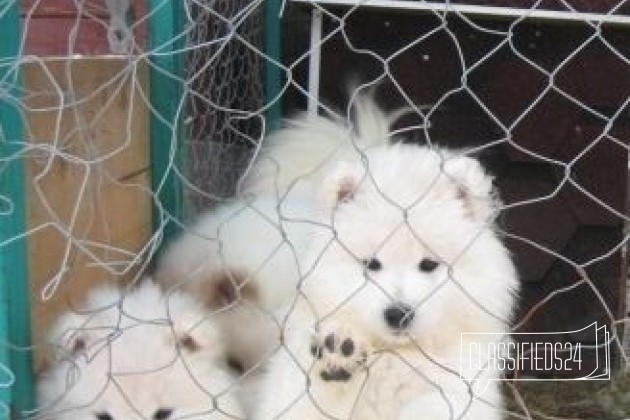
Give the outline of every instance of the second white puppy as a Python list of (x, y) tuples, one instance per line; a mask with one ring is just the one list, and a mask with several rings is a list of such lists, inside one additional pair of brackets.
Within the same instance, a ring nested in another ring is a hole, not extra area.
[(68, 312), (59, 319), (51, 334), (51, 344), (55, 346), (56, 357), (49, 369), (42, 374), (38, 382), (39, 418), (90, 420), (146, 419), (165, 420), (172, 418), (243, 419), (245, 414), (237, 397), (238, 388), (237, 377), (226, 365), (222, 333), (199, 304), (188, 296), (178, 293), (164, 295), (156, 285), (147, 280), (143, 285), (125, 295), (113, 288), (99, 288), (92, 291), (81, 312)]

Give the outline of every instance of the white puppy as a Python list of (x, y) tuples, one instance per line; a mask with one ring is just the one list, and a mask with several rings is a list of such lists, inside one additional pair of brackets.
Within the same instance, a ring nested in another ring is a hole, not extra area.
[[(370, 148), (362, 159), (342, 160), (328, 169), (319, 189), (317, 210), (321, 228), (313, 231), (300, 267), (305, 275), (295, 299), (282, 314), (287, 317), (283, 327), (284, 342), (269, 363), (254, 420), (284, 419), (299, 420), (330, 419), (380, 420), (391, 419), (427, 420), (456, 419), (495, 420), (501, 418), (502, 401), (497, 380), (500, 376), (490, 352), (472, 365), (460, 358), (469, 344), (490, 348), (507, 339), (508, 326), (518, 282), (509, 254), (493, 230), (496, 202), (492, 189), (492, 181), (475, 159), (452, 152), (412, 145), (396, 144)], [(472, 336), (464, 333), (489, 333)]]
[(201, 298), (209, 307), (222, 312), (222, 322), (227, 325), (229, 350), (246, 371), (255, 370), (278, 344), (281, 318), (276, 317), (276, 312), (286, 301), (295, 297), (297, 286), (304, 274), (299, 262), (320, 222), (316, 218), (314, 193), (331, 161), (357, 156), (357, 151), (387, 141), (388, 122), (391, 117), (387, 116), (366, 96), (356, 102), (354, 128), (341, 119), (332, 119), (303, 114), (288, 122), (286, 127), (273, 133), (265, 139), (263, 149), (250, 174), (246, 177), (242, 193), (231, 202), (222, 204), (200, 216), (197, 222), (188, 228), (181, 237), (168, 246), (157, 267), (155, 277), (158, 282), (169, 287), (182, 288)]
[(265, 149), (245, 183), (245, 195), (206, 214), (169, 248), (160, 264), (156, 275), (163, 284), (178, 284), (206, 298), (208, 304), (216, 307), (245, 298), (248, 303), (245, 317), (240, 305), (233, 305), (238, 316), (226, 316), (224, 321), (229, 324), (231, 351), (247, 348), (250, 354), (236, 354), (247, 370), (258, 367), (273, 353), (258, 393), (248, 394), (251, 419), (419, 419), (436, 420), (454, 418), (493, 420), (500, 418), (501, 400), (496, 380), (500, 375), (493, 367), (460, 369), (460, 338), (462, 333), (495, 333), (477, 340), (479, 345), (494, 344), (504, 339), (517, 285), (515, 270), (506, 251), (492, 228), (496, 201), (492, 191), (492, 181), (476, 160), (453, 152), (403, 144), (388, 145), (391, 118), (365, 97), (356, 102), (354, 129), (340, 120), (302, 116), (267, 139)]
[(179, 293), (164, 295), (152, 281), (147, 281), (124, 296), (116, 289), (100, 288), (92, 291), (86, 305), (81, 311), (64, 314), (52, 330), (51, 341), (56, 348), (56, 359), (48, 370), (43, 373), (38, 383), (39, 415), (44, 418), (93, 420), (146, 419), (162, 420), (183, 417), (189, 418), (222, 419), (245, 418), (236, 394), (238, 386), (237, 378), (226, 365), (222, 334), (207, 317), (207, 312), (191, 298)]

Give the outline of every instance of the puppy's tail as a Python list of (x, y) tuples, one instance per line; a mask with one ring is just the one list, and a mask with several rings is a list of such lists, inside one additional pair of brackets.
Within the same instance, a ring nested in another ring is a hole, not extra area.
[(354, 159), (358, 158), (364, 149), (389, 143), (391, 124), (405, 112), (398, 111), (388, 115), (378, 106), (371, 95), (363, 94), (356, 97), (351, 106), (352, 114), (351, 122), (338, 116), (325, 117), (303, 113), (285, 122), (285, 126), (267, 136), (258, 161), (253, 168), (246, 181), (246, 190), (257, 193), (277, 193), (282, 194), (295, 183), (305, 179), (317, 183), (317, 173), (330, 162)]

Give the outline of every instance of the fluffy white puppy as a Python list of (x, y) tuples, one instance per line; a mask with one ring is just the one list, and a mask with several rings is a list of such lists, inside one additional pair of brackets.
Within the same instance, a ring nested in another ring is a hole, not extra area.
[(248, 394), (249, 417), (262, 420), (279, 419), (305, 420), (324, 419), (445, 419), (456, 418), (492, 420), (500, 418), (501, 398), (496, 380), (501, 374), (492, 367), (460, 366), (461, 333), (494, 333), (476, 338), (476, 345), (495, 344), (504, 339), (517, 285), (516, 274), (508, 254), (492, 228), (496, 205), (491, 179), (476, 160), (455, 152), (403, 144), (388, 145), (390, 125), (397, 115), (386, 115), (366, 96), (355, 102), (353, 123), (349, 125), (343, 120), (302, 116), (266, 139), (265, 147), (246, 181), (243, 196), (206, 214), (167, 250), (155, 274), (163, 284), (182, 287), (200, 296), (212, 307), (226, 306), (230, 350), (248, 370), (264, 365), (266, 373), (257, 393)]
[(518, 284), (516, 273), (507, 251), (492, 228), (496, 205), (491, 179), (476, 160), (454, 152), (412, 145), (394, 144), (366, 149), (363, 159), (343, 160), (327, 170), (317, 195), (320, 228), (314, 230), (301, 266), (305, 275), (295, 299), (284, 311), (283, 344), (271, 360), (261, 390), (260, 403), (252, 418), (261, 420), (278, 419), (304, 420), (325, 419), (383, 420), (388, 419), (430, 420), (453, 419), (500, 420), (502, 404), (498, 381), (500, 375), (491, 352), (481, 353), (474, 364), (460, 357), (470, 345), (491, 349), (507, 338), (509, 321)]
[(58, 321), (52, 331), (51, 344), (55, 346), (56, 356), (49, 369), (42, 373), (38, 383), (39, 416), (44, 418), (93, 420), (146, 419), (162, 420), (181, 417), (190, 418), (219, 419), (244, 418), (243, 411), (236, 395), (238, 386), (237, 377), (229, 369), (226, 363), (221, 331), (207, 317), (207, 312), (190, 297), (179, 293), (164, 295), (152, 281), (147, 282), (126, 294), (112, 288), (100, 288), (92, 291), (84, 308), (79, 312), (66, 313)]
[(355, 103), (355, 124), (347, 124), (344, 119), (334, 119), (303, 114), (286, 123), (286, 127), (268, 136), (251, 172), (246, 178), (241, 193), (231, 202), (221, 204), (205, 213), (176, 240), (168, 246), (157, 266), (155, 278), (161, 284), (186, 290), (201, 298), (211, 308), (222, 311), (222, 322), (227, 325), (228, 349), (246, 371), (255, 370), (277, 346), (282, 319), (277, 317), (277, 309), (296, 296), (297, 286), (305, 274), (300, 262), (320, 221), (316, 217), (314, 192), (323, 178), (329, 162), (358, 156), (358, 151), (387, 141), (388, 122), (396, 116), (386, 116), (368, 97), (362, 97)]

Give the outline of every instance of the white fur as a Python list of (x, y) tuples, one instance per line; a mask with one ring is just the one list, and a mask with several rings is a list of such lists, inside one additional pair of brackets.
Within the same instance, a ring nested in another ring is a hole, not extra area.
[[(288, 318), (284, 328), (284, 345), (271, 360), (262, 390), (260, 405), (253, 418), (258, 420), (281, 419), (310, 420), (331, 418), (364, 420), (405, 419), (435, 420), (457, 418), (480, 420), (501, 419), (502, 401), (497, 380), (501, 375), (491, 366), (483, 372), (473, 369), (460, 370), (461, 333), (494, 333), (498, 335), (477, 339), (480, 345), (505, 340), (517, 285), (516, 274), (508, 253), (493, 230), (492, 218), (495, 201), (491, 187), (491, 179), (474, 159), (448, 151), (399, 144), (373, 148), (367, 151), (367, 165), (357, 161), (341, 162), (330, 170), (319, 188), (319, 214), (330, 227), (316, 230), (301, 264), (309, 275), (301, 285), (298, 303), (287, 308)], [(317, 361), (310, 352), (312, 334), (317, 329), (350, 338), (369, 354), (367, 364), (332, 354)], [(415, 308), (415, 317), (403, 334), (397, 333), (385, 322), (384, 310), (399, 302)], [(336, 363), (357, 366), (348, 382), (323, 381), (320, 373)], [(424, 257), (439, 261), (441, 265), (432, 273), (421, 272), (417, 266)], [(381, 260), (382, 268), (376, 272), (367, 271), (361, 261), (373, 257)]]
[[(265, 145), (257, 162), (245, 183), (245, 192), (232, 202), (222, 204), (205, 213), (176, 240), (168, 246), (156, 269), (155, 278), (161, 284), (181, 288), (199, 296), (214, 308), (218, 307), (213, 283), (217, 281), (217, 273), (231, 272), (246, 276), (244, 284), (239, 283), (242, 279), (233, 279), (236, 288), (252, 288), (257, 295), (256, 308), (250, 306), (226, 313), (222, 318), (229, 331), (237, 331), (237, 337), (231, 336), (230, 341), (242, 344), (243, 336), (257, 336), (266, 338), (249, 340), (246, 345), (232, 345), (229, 350), (238, 357), (247, 369), (259, 365), (262, 358), (278, 344), (278, 320), (274, 315), (278, 308), (295, 295), (297, 286), (305, 272), (299, 262), (320, 222), (316, 217), (316, 198), (313, 193), (323, 178), (330, 160), (358, 156), (357, 151), (386, 142), (389, 118), (368, 98), (362, 97), (356, 103), (355, 131), (340, 119), (335, 120), (303, 114), (288, 122), (286, 127), (273, 133), (265, 139)], [(251, 331), (245, 332), (246, 327), (251, 325)], [(244, 317), (251, 321), (243, 322)]]
[(241, 270), (261, 293), (260, 302), (264, 309), (273, 311), (293, 293), (300, 277), (300, 271), (297, 261), (309, 242), (313, 227), (315, 202), (313, 192), (322, 179), (330, 161), (358, 156), (358, 151), (387, 141), (388, 117), (368, 98), (362, 98), (356, 102), (356, 131), (341, 121), (303, 114), (287, 122), (287, 126), (267, 137), (259, 159), (246, 180), (243, 194), (233, 201), (221, 205), (203, 214), (180, 238), (170, 245), (158, 264), (155, 276), (158, 282), (170, 285), (180, 285), (197, 293), (214, 274), (226, 270)]
[[(290, 219), (309, 219), (308, 207), (300, 208), (293, 206), (290, 213), (279, 214), (277, 200), (269, 195), (250, 200), (244, 199), (225, 205), (205, 214), (177, 240), (169, 246), (159, 263), (155, 275), (159, 282), (173, 286), (180, 286), (196, 294), (201, 292), (210, 293), (215, 292), (204, 283), (213, 280), (217, 274), (228, 270), (248, 276), (244, 285), (236, 284), (241, 279), (233, 279), (236, 287), (254, 286), (261, 294), (260, 299), (264, 308), (275, 308), (290, 294), (294, 292), (299, 276), (296, 255), (303, 251), (310, 227), (308, 223), (298, 221), (294, 222)], [(206, 300), (213, 300), (211, 296), (205, 296)], [(295, 200), (299, 205), (302, 200)]]
[[(191, 298), (180, 293), (163, 295), (157, 286), (149, 280), (124, 296), (116, 289), (100, 288), (92, 291), (84, 308), (79, 312), (70, 312), (63, 315), (52, 330), (51, 337), (57, 356), (51, 367), (43, 373), (38, 383), (38, 402), (43, 418), (94, 420), (99, 413), (108, 413), (114, 420), (142, 418), (152, 418), (158, 409), (172, 409), (172, 419), (180, 417), (214, 419), (245, 418), (236, 396), (236, 376), (230, 372), (226, 364), (221, 331), (207, 317), (206, 311)], [(217, 409), (213, 409), (213, 396), (216, 396)]]
[[(499, 333), (497, 340), (506, 332), (517, 286), (516, 274), (508, 254), (492, 228), (496, 205), (491, 179), (476, 160), (456, 152), (409, 145), (386, 145), (391, 119), (366, 97), (357, 102), (354, 132), (340, 120), (304, 116), (267, 139), (266, 147), (244, 186), (254, 196), (235, 201), (202, 216), (199, 222), (169, 248), (156, 273), (162, 283), (189, 278), (184, 287), (198, 294), (217, 271), (241, 270), (247, 273), (247, 282), (257, 287), (259, 303), (267, 321), (256, 323), (251, 315), (245, 323), (229, 316), (224, 319), (234, 336), (249, 336), (257, 331), (281, 328), (284, 340), (280, 347), (277, 333), (258, 350), (259, 355), (276, 350), (267, 366), (261, 387), (247, 399), (254, 420), (385, 419), (440, 419), (499, 420), (502, 402), (496, 381), (500, 373), (488, 368), (478, 380), (490, 382), (481, 398), (471, 398), (472, 387), (458, 377), (461, 332)], [(350, 357), (328, 354), (320, 360), (311, 355), (312, 341), (321, 342), (327, 333), (352, 339), (358, 350)], [(402, 334), (394, 334), (384, 319), (384, 309), (395, 303), (403, 303), (416, 309), (412, 323)], [(348, 382), (323, 381), (320, 372), (338, 363), (353, 371)], [(417, 270), (423, 257), (441, 262), (435, 272), (427, 273)], [(384, 267), (378, 272), (367, 271), (360, 260), (377, 257)], [(470, 380), (479, 372), (468, 370), (461, 373)], [(368, 364), (361, 362), (360, 351), (368, 354)]]
[(310, 193), (319, 184), (323, 172), (326, 172), (330, 162), (360, 158), (360, 152), (375, 146), (385, 144), (389, 138), (389, 125), (402, 114), (402, 110), (386, 115), (368, 95), (360, 95), (352, 105), (353, 119), (351, 124), (347, 124), (346, 120), (339, 117), (328, 118), (306, 113), (300, 114), (297, 118), (287, 121), (284, 128), (271, 133), (265, 140), (262, 151), (251, 173), (245, 181), (245, 190), (258, 194), (270, 194), (282, 197), (290, 190)]

